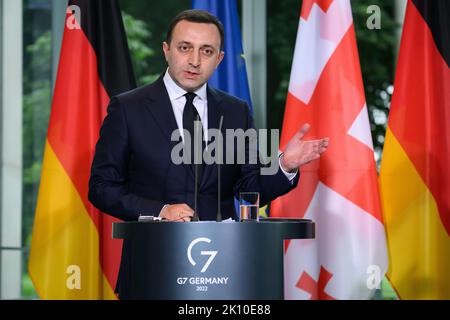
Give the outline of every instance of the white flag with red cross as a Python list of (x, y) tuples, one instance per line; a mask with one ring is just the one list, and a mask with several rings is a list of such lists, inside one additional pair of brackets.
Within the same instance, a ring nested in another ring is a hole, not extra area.
[(380, 205), (374, 154), (350, 4), (350, 0), (304, 0), (302, 8), (294, 55), (281, 139), (281, 150), (304, 123), (310, 123), (311, 129), (304, 139), (330, 137), (329, 148), (320, 159), (302, 167), (300, 171), (300, 180), (296, 189), (271, 203), (271, 217), (291, 217), (312, 219), (316, 224), (316, 238), (309, 240), (294, 240), (287, 243), (285, 250), (285, 299), (366, 299), (372, 297), (387, 269), (388, 262), (384, 227)]

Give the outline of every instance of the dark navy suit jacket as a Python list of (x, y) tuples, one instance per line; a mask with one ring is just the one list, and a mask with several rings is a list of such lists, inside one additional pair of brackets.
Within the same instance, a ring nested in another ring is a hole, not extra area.
[[(168, 94), (161, 76), (157, 81), (149, 85), (138, 88), (112, 98), (108, 107), (108, 114), (102, 125), (92, 165), (89, 186), (89, 199), (95, 207), (104, 212), (125, 221), (137, 220), (140, 214), (157, 216), (165, 204), (185, 203), (194, 209), (194, 175), (190, 165), (186, 164), (175, 165), (171, 160), (171, 150), (178, 142), (171, 141), (171, 133), (178, 128)], [(294, 188), (298, 182), (298, 174), (293, 181), (289, 181), (280, 168), (275, 175), (260, 175), (261, 164), (221, 164), (221, 203), (222, 219), (235, 218), (234, 197), (244, 191), (260, 191), (260, 202), (261, 206)], [(253, 121), (246, 103), (232, 96), (208, 86), (207, 90), (208, 110), (208, 127), (218, 129), (221, 116), (223, 116), (222, 133), (227, 129), (245, 129), (253, 128)], [(199, 187), (198, 209), (200, 220), (215, 220), (217, 211), (218, 178), (217, 164), (204, 166), (202, 180)], [(122, 287), (126, 286), (127, 276), (128, 245), (124, 242), (120, 274), (116, 290), (122, 291)]]

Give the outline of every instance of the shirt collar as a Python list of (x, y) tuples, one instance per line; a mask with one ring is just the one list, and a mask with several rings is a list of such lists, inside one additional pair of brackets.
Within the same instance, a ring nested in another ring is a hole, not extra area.
[[(169, 73), (167, 69), (163, 78), (164, 83), (166, 87), (169, 97), (171, 101), (176, 100), (183, 96), (187, 93), (187, 91), (180, 87), (172, 78)], [(205, 83), (198, 89), (194, 92), (200, 99), (206, 101), (207, 95), (207, 84)]]

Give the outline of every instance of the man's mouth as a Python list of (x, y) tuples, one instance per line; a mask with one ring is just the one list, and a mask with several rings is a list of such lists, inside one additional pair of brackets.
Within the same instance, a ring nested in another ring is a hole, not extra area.
[(185, 74), (187, 78), (192, 79), (196, 79), (199, 75), (199, 73), (189, 71), (185, 71)]

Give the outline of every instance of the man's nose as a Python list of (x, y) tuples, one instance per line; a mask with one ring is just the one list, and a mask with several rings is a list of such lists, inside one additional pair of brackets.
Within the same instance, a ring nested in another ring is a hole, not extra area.
[(192, 50), (192, 51), (189, 57), (189, 63), (194, 67), (199, 67), (201, 62), (201, 59), (200, 52), (196, 50)]

